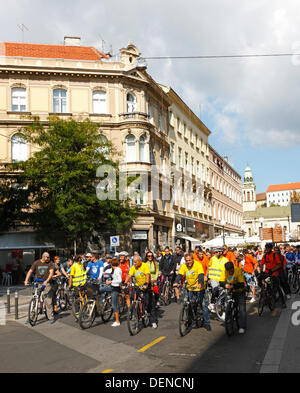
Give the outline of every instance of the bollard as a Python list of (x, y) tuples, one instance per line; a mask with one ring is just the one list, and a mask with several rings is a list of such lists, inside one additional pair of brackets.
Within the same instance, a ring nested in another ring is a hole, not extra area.
[(18, 293), (16, 290), (15, 295), (15, 320), (19, 319), (18, 318)]
[(8, 287), (7, 292), (7, 312), (9, 315), (10, 311), (10, 290)]

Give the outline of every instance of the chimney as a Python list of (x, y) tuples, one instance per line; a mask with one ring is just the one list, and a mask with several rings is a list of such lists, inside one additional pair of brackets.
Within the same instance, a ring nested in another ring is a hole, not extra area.
[(81, 38), (79, 37), (69, 36), (65, 36), (64, 39), (64, 45), (69, 46), (80, 46), (81, 44)]

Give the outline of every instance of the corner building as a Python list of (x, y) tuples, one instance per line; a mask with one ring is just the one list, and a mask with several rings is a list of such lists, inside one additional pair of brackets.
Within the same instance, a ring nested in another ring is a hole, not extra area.
[[(37, 115), (46, 126), (49, 115), (54, 114), (64, 119), (71, 117), (75, 119), (86, 118), (101, 123), (99, 134), (108, 139), (113, 145), (117, 153), (115, 158), (120, 161), (122, 170), (128, 173), (143, 173), (150, 178), (151, 165), (162, 166), (169, 166), (168, 117), (169, 98), (147, 72), (145, 65), (139, 62), (140, 52), (130, 41), (126, 48), (122, 48), (117, 58), (112, 58), (100, 52), (95, 48), (82, 46), (78, 37), (65, 37), (65, 45), (49, 45), (1, 42), (0, 48), (0, 170), (5, 170), (2, 165), (13, 160), (25, 160), (33, 154), (36, 148), (25, 143), (18, 137), (18, 131), (31, 122), (23, 115)], [(151, 186), (136, 185), (135, 201), (143, 210), (135, 222), (130, 233), (121, 234), (121, 247), (132, 248), (142, 253), (146, 247), (152, 248), (171, 244), (172, 228), (173, 221), (169, 201), (153, 200)], [(34, 254), (42, 249), (32, 240), (33, 232), (27, 229), (23, 235), (27, 239), (28, 253)], [(9, 233), (11, 248), (21, 248), (22, 244), (18, 243), (17, 236), (13, 233)], [(0, 252), (4, 250), (6, 262), (10, 260), (11, 249), (3, 249), (0, 243)], [(159, 174), (160, 194), (165, 178)], [(109, 243), (108, 233), (105, 244)]]

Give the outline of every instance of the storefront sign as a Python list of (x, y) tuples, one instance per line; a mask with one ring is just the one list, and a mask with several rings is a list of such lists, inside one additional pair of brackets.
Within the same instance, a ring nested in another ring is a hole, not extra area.
[(132, 239), (135, 240), (146, 240), (148, 239), (148, 235), (147, 231), (132, 231)]

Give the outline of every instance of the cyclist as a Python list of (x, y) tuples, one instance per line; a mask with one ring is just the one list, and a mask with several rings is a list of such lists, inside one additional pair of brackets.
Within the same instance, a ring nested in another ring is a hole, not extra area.
[(169, 276), (171, 285), (173, 285), (175, 277), (176, 267), (176, 263), (174, 257), (171, 253), (169, 247), (165, 247), (164, 254), (161, 259), (159, 265), (159, 270), (160, 268), (159, 274), (161, 277), (162, 283), (161, 283), (163, 287), (163, 285), (165, 277)]
[(227, 261), (231, 261), (235, 263), (235, 257), (233, 252), (229, 250), (228, 246), (226, 245), (224, 245), (223, 248), (223, 256), (229, 260)]
[(177, 276), (175, 280), (174, 287), (178, 287), (182, 277), (186, 277), (188, 294), (190, 301), (196, 294), (198, 302), (202, 307), (204, 322), (204, 326), (207, 331), (211, 331), (210, 320), (205, 293), (205, 286), (204, 273), (203, 268), (201, 263), (194, 261), (192, 253), (185, 253), (185, 262), (180, 268)]
[(86, 272), (90, 278), (96, 280), (101, 281), (104, 267), (103, 263), (99, 258), (99, 261), (95, 254), (91, 254), (90, 258), (89, 256), (90, 261), (88, 263), (86, 270)]
[(205, 254), (204, 253), (201, 247), (197, 246), (195, 249), (193, 256), (194, 261), (200, 262), (202, 265), (204, 272), (205, 278), (207, 281), (207, 275), (209, 264), (209, 260)]
[(86, 282), (87, 277), (86, 272), (83, 265), (83, 256), (79, 255), (77, 255), (74, 262), (71, 267), (69, 282), (69, 286), (70, 290), (73, 287), (83, 286)]
[(156, 305), (159, 306), (159, 290), (157, 286), (157, 282), (159, 271), (159, 265), (155, 259), (154, 254), (150, 251), (149, 250), (146, 254), (145, 259), (145, 263), (149, 266), (150, 272), (151, 280), (155, 302)]
[[(175, 250), (174, 258), (176, 262), (176, 275), (174, 276), (177, 276), (181, 266), (185, 263), (185, 259), (184, 255), (185, 255), (181, 247), (177, 246)], [(180, 304), (181, 302), (180, 295), (180, 291), (178, 287), (176, 285), (175, 290), (175, 292), (177, 304)], [(184, 277), (181, 282), (181, 285), (185, 284), (184, 283)]]
[(273, 283), (274, 293), (274, 297), (278, 290), (282, 305), (282, 308), (286, 308), (285, 300), (279, 284), (279, 272), (282, 268), (282, 262), (278, 255), (277, 255), (272, 251), (273, 247), (273, 243), (267, 243), (265, 247), (266, 251), (261, 261), (261, 265), (263, 270), (268, 274), (271, 274)]
[(276, 246), (274, 248), (274, 252), (278, 257), (280, 260), (282, 264), (282, 268), (279, 272), (279, 278), (280, 284), (288, 300), (289, 299), (291, 298), (291, 292), (290, 287), (288, 282), (287, 271), (287, 262), (284, 256), (281, 252), (280, 247)]
[[(135, 286), (139, 288), (143, 287), (144, 293), (145, 305), (146, 309), (149, 314), (149, 318), (153, 328), (156, 329), (157, 327), (158, 319), (157, 321), (156, 309), (153, 305), (153, 293), (151, 287), (151, 279), (149, 266), (145, 262), (144, 264), (139, 256), (135, 256), (133, 259), (133, 265), (130, 269), (125, 281), (126, 285), (131, 282), (132, 278), (135, 278)], [(135, 287), (132, 292), (132, 297), (136, 289)]]
[(101, 308), (106, 293), (111, 291), (112, 297), (112, 306), (115, 316), (115, 322), (110, 326), (115, 327), (120, 326), (119, 314), (118, 297), (120, 290), (120, 286), (122, 282), (122, 271), (119, 265), (119, 260), (116, 258), (111, 258), (111, 266), (112, 272), (110, 278), (105, 281), (105, 286), (100, 288), (101, 297), (100, 298), (100, 306)]
[(248, 285), (252, 290), (252, 298), (250, 299), (250, 303), (256, 302), (255, 301), (255, 285), (256, 285), (255, 281), (255, 277), (254, 273), (257, 268), (258, 264), (257, 260), (253, 257), (249, 250), (250, 249), (247, 249), (243, 251), (244, 257), (244, 265), (243, 269), (245, 278)]
[[(122, 251), (119, 255), (119, 260), (120, 262), (119, 267), (121, 268), (122, 272), (122, 282), (124, 283), (130, 269), (130, 262), (128, 258), (128, 254), (126, 251)], [(130, 295), (126, 293), (125, 296), (125, 300), (128, 308), (129, 310), (130, 304)]]
[(215, 251), (215, 255), (210, 259), (210, 261), (208, 269), (208, 281), (210, 284), (212, 288), (211, 307), (210, 305), (211, 311), (214, 311), (215, 303), (217, 295), (218, 297), (219, 291), (219, 282), (221, 277), (224, 272), (225, 268), (224, 266), (228, 261), (228, 260), (223, 254), (223, 249), (218, 247)]
[(50, 282), (54, 274), (54, 264), (50, 260), (50, 256), (48, 252), (44, 252), (41, 259), (35, 261), (29, 270), (26, 276), (24, 283), (25, 286), (28, 286), (29, 280), (32, 274), (36, 275), (34, 281), (38, 283), (39, 287), (44, 287), (44, 291), (45, 301), (47, 309), (47, 313), (49, 317), (50, 322), (52, 325), (55, 321), (53, 309), (52, 294), (52, 288)]
[(226, 262), (225, 265), (225, 269), (223, 274), (220, 280), (220, 286), (232, 291), (234, 299), (239, 306), (239, 333), (241, 334), (245, 333), (246, 329), (247, 316), (246, 311), (245, 283), (245, 279), (243, 273), (241, 269), (237, 267), (235, 267), (233, 262)]
[(70, 275), (71, 267), (73, 263), (73, 258), (71, 257), (69, 257), (65, 263), (61, 264), (61, 271), (62, 275), (64, 275), (68, 280), (70, 277)]
[(54, 274), (51, 280), (52, 292), (52, 301), (54, 310), (54, 314), (56, 314), (58, 313), (57, 298), (57, 292), (59, 284), (57, 278), (61, 276), (62, 275), (60, 270), (61, 270), (60, 262), (60, 258), (59, 256), (55, 256), (54, 259)]

